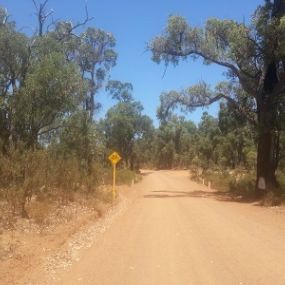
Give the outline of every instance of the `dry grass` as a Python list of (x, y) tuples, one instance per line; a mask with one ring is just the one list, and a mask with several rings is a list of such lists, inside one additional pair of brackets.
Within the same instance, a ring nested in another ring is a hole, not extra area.
[[(51, 153), (47, 150), (27, 151), (16, 150), (11, 152), (4, 156), (0, 157), (0, 228), (7, 228), (12, 229), (18, 218), (29, 218), (42, 227), (46, 226), (49, 222), (47, 218), (51, 212), (60, 206), (75, 202), (94, 209), (98, 208), (100, 213), (100, 203), (110, 203), (112, 198), (109, 185), (112, 183), (112, 172), (111, 167), (107, 169), (103, 169), (100, 165), (93, 163), (91, 171), (86, 171), (78, 160), (71, 157), (67, 159), (60, 158)], [(117, 184), (130, 184), (134, 181), (138, 180), (138, 176), (131, 171), (123, 169), (119, 169), (117, 173)]]
[(235, 197), (241, 198), (246, 201), (252, 201), (258, 199), (262, 205), (266, 206), (270, 206), (285, 205), (285, 176), (283, 172), (279, 171), (277, 174), (277, 180), (279, 184), (279, 187), (270, 191), (263, 196), (261, 200), (259, 194), (258, 196), (255, 190), (255, 185), (256, 175), (254, 171), (249, 171), (238, 169), (233, 170), (229, 171), (214, 171), (210, 170), (202, 172), (203, 171), (191, 170), (191, 179), (200, 183), (204, 182), (206, 185), (210, 182), (213, 188), (219, 191), (229, 192)]

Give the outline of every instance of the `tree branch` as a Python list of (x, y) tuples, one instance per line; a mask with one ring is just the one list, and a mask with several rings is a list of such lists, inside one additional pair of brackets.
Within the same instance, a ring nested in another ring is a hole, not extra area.
[(223, 67), (230, 69), (233, 73), (239, 80), (244, 89), (249, 95), (254, 96), (255, 96), (255, 90), (251, 87), (247, 81), (247, 74), (246, 74), (241, 70), (233, 64), (226, 62), (218, 60), (203, 53), (203, 52), (192, 49), (187, 51), (177, 51), (169, 48), (165, 48), (167, 49), (162, 50), (162, 53), (174, 56), (180, 57), (184, 57), (194, 55), (201, 57), (205, 60), (209, 61)]
[(46, 129), (46, 130), (39, 131), (38, 135), (40, 136), (49, 132), (60, 129), (60, 128), (64, 127), (63, 123), (62, 125), (60, 125)]
[(39, 36), (42, 36), (43, 32), (43, 29), (45, 22), (49, 16), (50, 16), (55, 12), (52, 10), (46, 14), (45, 9), (45, 8), (49, 0), (45, 0), (43, 3), (37, 4), (36, 0), (32, 0), (34, 4), (36, 11), (36, 15), (38, 19), (39, 29)]
[(76, 24), (76, 25), (72, 27), (72, 31), (78, 28), (78, 27), (86, 25), (88, 22), (94, 19), (94, 17), (89, 17), (88, 8), (86, 2), (85, 5), (85, 18), (83, 22), (80, 22)]
[[(166, 118), (170, 110), (176, 108), (177, 105), (185, 106), (187, 108), (195, 108), (208, 106), (222, 99), (224, 99), (232, 105), (239, 113), (243, 114), (246, 118), (252, 125), (257, 126), (257, 122), (255, 112), (243, 106), (237, 101), (231, 97), (223, 93), (217, 92), (213, 97), (213, 93), (207, 93), (206, 88), (202, 96), (202, 101), (200, 98), (200, 94), (195, 96), (194, 94), (190, 94), (186, 91), (182, 91), (181, 93), (175, 92), (169, 93), (164, 96), (169, 96), (161, 99), (162, 103), (159, 111), (159, 115), (163, 118)], [(169, 98), (171, 99), (167, 102), (168, 101), (163, 99)], [(199, 100), (193, 100), (196, 96)], [(188, 99), (193, 99), (191, 100)]]
[[(64, 40), (70, 36), (73, 36), (77, 38), (80, 38), (80, 36), (76, 35), (73, 31), (82, 26), (85, 26), (86, 24), (94, 19), (94, 17), (89, 17), (88, 8), (87, 9), (87, 4), (85, 4), (85, 19), (81, 22), (79, 22), (73, 26), (71, 22), (71, 24), (69, 28), (68, 26), (67, 33), (62, 34), (58, 39), (60, 41)], [(56, 25), (57, 22), (55, 21), (54, 20), (48, 28), (50, 28), (51, 25)]]
[(252, 125), (257, 126), (257, 122), (255, 114), (256, 113), (251, 110), (248, 110), (248, 109), (244, 107), (232, 98), (224, 94), (219, 94), (220, 96), (220, 98), (222, 98), (228, 101), (239, 113), (243, 114), (246, 118)]
[(35, 0), (32, 0), (35, 7), (38, 12), (38, 6)]
[(209, 56), (204, 54), (205, 53), (201, 52), (192, 49), (187, 51), (178, 51), (171, 49), (167, 48), (162, 51), (162, 53), (168, 54), (173, 56), (184, 57), (188, 56), (195, 55), (199, 56), (206, 60), (210, 61), (218, 65), (228, 68), (234, 72), (237, 75), (239, 72), (238, 68), (232, 64), (226, 62), (220, 61)]

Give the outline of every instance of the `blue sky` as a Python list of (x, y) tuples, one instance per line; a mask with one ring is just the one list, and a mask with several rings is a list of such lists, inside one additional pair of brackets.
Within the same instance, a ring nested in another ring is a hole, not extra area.
[[(136, 0), (87, 0), (89, 14), (95, 18), (87, 25), (98, 27), (113, 33), (117, 41), (116, 50), (119, 55), (117, 65), (110, 73), (111, 78), (125, 82), (131, 82), (134, 87), (134, 97), (143, 103), (145, 109), (144, 113), (150, 116), (157, 126), (156, 109), (159, 103), (159, 96), (163, 91), (178, 90), (185, 88), (200, 80), (204, 80), (214, 86), (218, 82), (223, 80), (223, 69), (216, 66), (203, 66), (201, 61), (193, 62), (189, 60), (176, 67), (169, 67), (163, 78), (164, 66), (153, 63), (149, 52), (145, 52), (146, 45), (154, 36), (163, 31), (169, 15), (173, 14), (185, 17), (191, 25), (202, 26), (209, 17), (215, 17), (223, 19), (234, 19), (241, 22), (248, 22), (255, 8), (264, 2), (263, 0), (241, 0), (237, 1), (221, 0)], [(36, 27), (36, 21), (32, 0), (0, 0), (0, 5), (6, 7), (11, 15), (11, 18), (17, 22), (17, 26), (27, 33), (32, 34)], [(50, 0), (48, 7), (54, 10), (54, 19), (60, 18), (76, 22), (84, 18), (84, 0)], [(97, 100), (102, 103), (103, 107), (97, 117), (102, 117), (108, 108), (115, 103), (102, 90), (97, 96)], [(200, 119), (203, 110), (199, 109), (186, 117), (197, 123)], [(218, 111), (217, 104), (206, 110), (215, 116)]]

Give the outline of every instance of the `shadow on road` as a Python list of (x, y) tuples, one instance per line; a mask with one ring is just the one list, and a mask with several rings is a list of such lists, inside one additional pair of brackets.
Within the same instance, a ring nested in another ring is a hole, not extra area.
[(144, 198), (182, 198), (186, 197), (193, 198), (214, 198), (215, 200), (228, 202), (232, 202), (251, 203), (257, 200), (248, 199), (246, 200), (236, 196), (232, 195), (231, 193), (216, 191), (211, 192), (209, 191), (196, 190), (192, 191), (164, 191), (160, 190), (162, 191), (152, 191), (153, 194), (148, 194), (144, 195)]

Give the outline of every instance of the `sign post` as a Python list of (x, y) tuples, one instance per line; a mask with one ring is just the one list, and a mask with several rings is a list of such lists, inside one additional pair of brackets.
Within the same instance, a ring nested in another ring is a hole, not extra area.
[(111, 161), (113, 169), (113, 180), (112, 193), (113, 201), (115, 200), (116, 196), (116, 191), (115, 187), (116, 183), (116, 166), (117, 164), (121, 159), (120, 155), (116, 152), (114, 152), (107, 158)]

